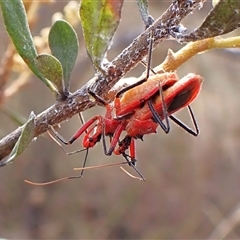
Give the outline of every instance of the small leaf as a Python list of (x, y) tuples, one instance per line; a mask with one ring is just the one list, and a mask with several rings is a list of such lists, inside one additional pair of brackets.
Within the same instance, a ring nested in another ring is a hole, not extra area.
[(57, 95), (57, 92), (53, 85), (42, 76), (35, 64), (34, 59), (37, 55), (37, 51), (36, 51), (30, 30), (28, 25), (26, 13), (22, 1), (18, 0), (11, 1), (9, 0), (0, 0), (0, 5), (2, 10), (4, 22), (7, 30), (14, 44), (17, 51), (22, 58), (35, 75), (41, 80)]
[(11, 152), (9, 156), (5, 160), (0, 162), (0, 167), (5, 166), (5, 165), (10, 163), (26, 149), (29, 145), (34, 137), (34, 131), (35, 127), (34, 123), (35, 115), (32, 111), (27, 122), (23, 125), (22, 130), (22, 132), (19, 138)]
[(57, 20), (52, 26), (49, 35), (49, 45), (53, 55), (60, 61), (63, 69), (63, 75), (65, 92), (69, 91), (69, 84), (72, 70), (78, 54), (78, 47), (79, 47), (77, 35), (73, 28), (72, 27), (69, 23), (63, 20)]
[(84, 35), (86, 47), (89, 55), (94, 65), (100, 72), (102, 68), (101, 64), (106, 55), (107, 50), (111, 44), (111, 41), (120, 21), (122, 8), (123, 0), (114, 1), (112, 0), (100, 0), (96, 1), (88, 0), (82, 0), (80, 7), (80, 16)]
[(142, 20), (143, 20), (146, 27), (147, 29), (151, 24), (152, 26), (152, 24), (154, 20), (149, 14), (148, 9), (148, 1), (146, 0), (136, 0), (137, 2), (137, 6), (138, 4), (139, 11), (141, 15)]
[(37, 67), (38, 65), (39, 70), (43, 76), (54, 84), (58, 90), (61, 96), (65, 96), (64, 90), (63, 87), (63, 71), (62, 66), (58, 59), (53, 56), (49, 54), (41, 54), (37, 56), (35, 60)]
[(186, 42), (199, 40), (217, 36), (225, 34), (230, 32), (240, 27), (240, 1), (234, 0), (217, 0), (219, 1), (214, 1), (214, 7), (210, 12), (204, 21), (199, 28), (195, 29), (194, 31), (188, 34), (180, 35), (180, 34), (175, 37), (181, 41), (185, 41)]
[(240, 26), (240, 1), (232, 0), (220, 0), (211, 11), (206, 18), (203, 23), (198, 29), (194, 31), (196, 35), (197, 34), (204, 32), (204, 34), (207, 33), (207, 37), (212, 37), (220, 35), (225, 34), (232, 31)]

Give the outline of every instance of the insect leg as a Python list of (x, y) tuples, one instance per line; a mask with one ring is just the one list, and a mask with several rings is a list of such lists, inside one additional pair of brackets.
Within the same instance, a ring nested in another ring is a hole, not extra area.
[(195, 130), (193, 130), (181, 121), (172, 115), (168, 117), (178, 125), (181, 127), (190, 134), (194, 136), (198, 136), (199, 134), (199, 130), (197, 122), (193, 112), (190, 106), (189, 104), (188, 106), (189, 114), (190, 114)]

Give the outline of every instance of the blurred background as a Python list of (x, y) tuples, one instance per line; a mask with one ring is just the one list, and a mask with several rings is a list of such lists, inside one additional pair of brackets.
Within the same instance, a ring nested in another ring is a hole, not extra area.
[[(37, 182), (44, 182), (67, 176), (79, 174), (73, 168), (82, 166), (85, 152), (68, 157), (46, 134), (34, 141), (27, 150), (11, 164), (0, 169), (0, 238), (63, 239), (83, 238), (88, 239), (191, 239), (240, 238), (240, 188), (240, 112), (240, 87), (239, 74), (240, 54), (222, 50), (214, 50), (197, 55), (179, 68), (178, 73), (180, 78), (191, 71), (205, 78), (201, 93), (192, 105), (201, 131), (199, 137), (193, 137), (171, 122), (171, 132), (166, 135), (160, 130), (155, 134), (146, 136), (143, 142), (137, 140), (137, 150), (138, 168), (148, 181), (144, 182), (129, 177), (118, 167), (87, 170), (82, 179), (64, 181), (53, 185), (38, 187), (24, 183), (25, 179)], [(0, 138), (4, 137), (19, 126), (3, 111), (11, 111), (20, 117), (27, 118), (32, 110), (38, 114), (52, 105), (56, 101), (50, 91), (33, 75), (22, 77), (28, 82), (19, 86), (19, 72), (25, 72), (26, 68), (20, 64), (13, 69), (5, 86), (8, 91), (0, 103)], [(135, 1), (125, 1), (120, 25), (115, 36), (112, 47), (108, 54), (108, 59), (111, 60), (133, 41), (144, 29)], [(61, 12), (67, 16), (66, 9), (71, 9), (69, 1), (58, 1), (54, 3), (41, 3), (34, 10), (34, 17), (31, 23), (31, 30), (34, 37), (44, 35), (44, 31)], [(80, 43), (79, 55), (71, 79), (71, 92), (75, 91), (92, 78), (94, 71), (85, 49), (80, 23), (76, 22), (74, 27), (78, 34)], [(121, 156), (104, 156), (102, 145), (98, 144), (89, 154), (88, 166), (124, 161)], [(167, 41), (154, 50), (152, 67), (161, 64), (169, 48), (177, 52), (183, 45), (173, 41)], [(192, 30), (199, 25), (211, 8), (211, 2), (207, 1), (201, 11), (197, 10), (183, 21), (184, 25)], [(81, 124), (77, 116), (61, 125), (60, 133), (68, 140)], [(156, 20), (170, 4), (170, 0), (165, 1), (149, 1), (149, 12)], [(1, 38), (0, 51), (2, 58), (10, 41), (0, 18), (0, 26)], [(94, 114), (104, 114), (104, 108), (96, 107), (84, 112), (84, 118), (89, 120)], [(187, 110), (182, 110), (175, 115), (191, 127), (191, 123)], [(144, 70), (144, 66), (138, 66), (127, 75), (138, 77)], [(65, 148), (69, 151), (81, 149), (81, 138), (76, 143)], [(238, 35), (240, 30), (236, 30), (228, 36)], [(136, 175), (129, 167), (125, 166), (127, 170)]]

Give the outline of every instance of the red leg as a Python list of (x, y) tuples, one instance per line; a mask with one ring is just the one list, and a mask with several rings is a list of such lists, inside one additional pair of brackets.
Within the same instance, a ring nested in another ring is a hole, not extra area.
[(122, 121), (118, 126), (115, 131), (111, 140), (110, 146), (108, 152), (107, 150), (106, 155), (111, 155), (115, 148), (119, 140), (121, 134), (124, 129), (125, 129), (126, 123), (125, 121)]
[(129, 154), (131, 158), (131, 160), (136, 160), (136, 153), (135, 149), (136, 151), (135, 145), (135, 141), (132, 137), (131, 140), (129, 151)]
[(87, 133), (84, 137), (83, 142), (83, 146), (86, 148), (94, 147), (96, 144), (96, 143), (100, 141), (101, 137), (103, 137), (104, 151), (107, 156), (109, 151), (106, 150), (105, 141), (105, 136), (110, 136), (114, 135), (115, 131), (117, 131), (118, 127), (120, 123), (119, 121), (113, 120), (99, 116), (99, 121), (97, 125), (98, 126), (93, 126)]
[(114, 152), (117, 156), (118, 155), (125, 153), (131, 145), (132, 137), (131, 137), (127, 135), (118, 143), (118, 148), (114, 150)]
[[(96, 116), (89, 120), (83, 125), (81, 127), (70, 139), (69, 141), (65, 140), (59, 133), (55, 131), (53, 127), (50, 128), (50, 129), (59, 141), (61, 141), (63, 144), (68, 145), (72, 144), (75, 140), (79, 138), (87, 129), (89, 127), (95, 122), (96, 122), (98, 119), (100, 123), (103, 117), (99, 115), (100, 116)], [(99, 126), (99, 125), (100, 124), (96, 125)], [(91, 130), (92, 132), (92, 129)]]
[[(72, 137), (69, 141), (68, 143), (71, 144), (83, 134), (87, 129), (89, 127), (95, 122), (98, 120), (100, 122), (101, 122), (103, 117), (100, 115), (98, 116), (96, 116), (86, 122)], [(99, 125), (100, 124), (96, 125), (99, 126)]]

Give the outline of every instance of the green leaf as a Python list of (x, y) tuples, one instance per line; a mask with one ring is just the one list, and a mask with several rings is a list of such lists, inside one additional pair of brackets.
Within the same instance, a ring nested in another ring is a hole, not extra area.
[(238, 0), (219, 0), (215, 5), (215, 6), (210, 12), (200, 27), (195, 30), (191, 33), (189, 35), (193, 36), (197, 39), (202, 39), (217, 36), (228, 33), (239, 27), (240, 27), (240, 1)]
[(138, 4), (139, 11), (141, 15), (142, 20), (143, 20), (146, 27), (146, 28), (150, 26), (153, 23), (154, 19), (149, 15), (148, 8), (148, 1), (146, 0), (136, 0), (137, 2), (137, 6)]
[(49, 45), (53, 55), (60, 61), (63, 69), (63, 75), (65, 92), (69, 90), (69, 86), (71, 74), (72, 70), (78, 54), (78, 50), (79, 46), (78, 41), (77, 34), (69, 23), (63, 20), (57, 20), (52, 26), (49, 35)]
[(49, 54), (39, 54), (35, 59), (36, 64), (39, 70), (43, 76), (54, 84), (58, 90), (61, 96), (66, 96), (63, 86), (63, 71), (62, 66), (59, 60), (53, 56)]
[(111, 41), (120, 21), (122, 8), (123, 0), (114, 1), (110, 0), (100, 0), (96, 1), (90, 0), (82, 0), (80, 7), (80, 15), (86, 47), (89, 55), (94, 65), (98, 70), (102, 71), (102, 62), (106, 55), (107, 50), (111, 44)]
[(22, 58), (35, 75), (41, 80), (57, 95), (57, 91), (52, 84), (43, 77), (39, 71), (36, 65), (34, 60), (37, 55), (37, 51), (36, 51), (31, 33), (28, 24), (26, 13), (23, 4), (21, 0), (0, 0), (0, 5), (2, 10), (4, 22), (9, 35), (10, 36), (17, 51)]
[(5, 166), (5, 165), (10, 163), (26, 149), (34, 138), (34, 131), (35, 127), (34, 123), (35, 115), (32, 111), (27, 122), (23, 125), (22, 132), (19, 138), (11, 152), (9, 156), (5, 160), (0, 162), (0, 167)]

